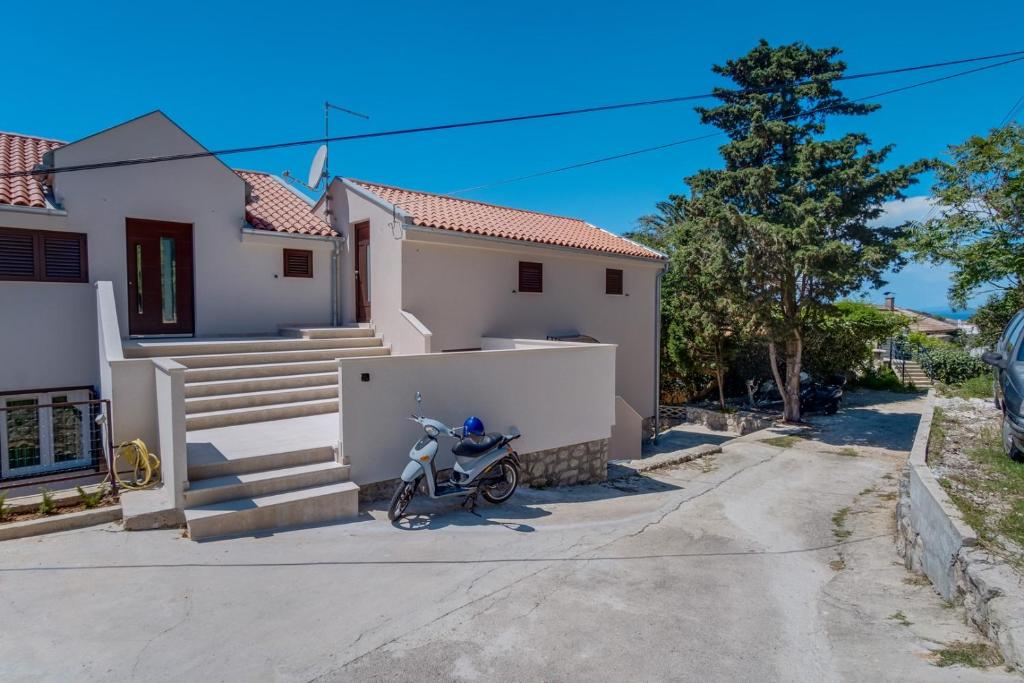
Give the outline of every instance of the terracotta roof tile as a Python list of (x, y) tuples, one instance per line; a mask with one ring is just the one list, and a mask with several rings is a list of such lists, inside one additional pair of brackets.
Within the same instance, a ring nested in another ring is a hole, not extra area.
[(410, 216), (415, 225), (481, 235), (624, 255), (657, 259), (663, 258), (660, 254), (638, 244), (592, 225), (583, 220), (500, 206), (446, 196), (410, 190), (353, 179), (348, 180), (371, 192), (387, 202), (397, 206)]
[[(45, 153), (65, 144), (59, 141), (20, 134), (0, 132), (0, 173), (31, 170), (41, 163)], [(0, 178), (0, 204), (40, 208), (46, 208), (47, 202), (43, 186), (39, 178), (28, 176)]]
[(332, 236), (337, 234), (325, 221), (313, 213), (311, 204), (277, 178), (267, 173), (240, 170), (235, 172), (251, 187), (249, 202), (246, 206), (246, 219), (254, 228), (279, 232), (324, 236)]

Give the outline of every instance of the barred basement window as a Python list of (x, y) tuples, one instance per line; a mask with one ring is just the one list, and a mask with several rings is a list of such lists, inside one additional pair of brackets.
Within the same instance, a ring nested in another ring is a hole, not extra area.
[(284, 277), (292, 277), (313, 278), (313, 253), (311, 250), (283, 249), (284, 269)]
[(86, 235), (81, 233), (29, 230), (0, 227), (0, 280), (38, 281), (88, 283), (87, 262), (87, 246)]
[(518, 273), (518, 291), (528, 293), (543, 293), (543, 267), (541, 263), (520, 261)]
[(623, 295), (623, 271), (620, 269), (606, 269), (606, 294), (615, 295)]

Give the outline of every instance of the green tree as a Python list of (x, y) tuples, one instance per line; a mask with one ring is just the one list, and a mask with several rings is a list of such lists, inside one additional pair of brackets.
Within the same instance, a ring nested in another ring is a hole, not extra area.
[(851, 102), (833, 84), (846, 68), (836, 48), (815, 49), (799, 42), (772, 48), (765, 40), (741, 58), (714, 67), (715, 72), (731, 80), (736, 89), (715, 89), (718, 106), (697, 109), (703, 122), (721, 128), (730, 138), (720, 149), (725, 168), (701, 171), (686, 179), (691, 195), (676, 198), (675, 207), (699, 233), (714, 235), (728, 245), (730, 273), (741, 293), (745, 319), (767, 342), (772, 373), (783, 392), (785, 420), (800, 420), (799, 383), (805, 337), (834, 301), (857, 290), (867, 282), (880, 287), (884, 270), (901, 262), (897, 242), (902, 229), (870, 225), (881, 215), (883, 202), (900, 197), (920, 169), (918, 164), (882, 170), (892, 147), (872, 148), (866, 135), (851, 132), (834, 139), (825, 138), (826, 118), (834, 115), (861, 116), (876, 110), (878, 105)]
[(878, 343), (906, 331), (909, 321), (905, 315), (880, 309), (873, 305), (858, 301), (841, 301), (823, 314), (814, 328), (808, 331), (804, 347), (808, 369), (820, 375), (846, 375), (865, 372), (870, 368), (874, 349)]
[(937, 178), (932, 190), (937, 203), (943, 208), (938, 216), (915, 226), (912, 243), (919, 257), (936, 262), (948, 262), (954, 266), (953, 282), (949, 294), (953, 304), (964, 306), (971, 295), (985, 289), (1003, 293), (1012, 293), (1012, 300), (1020, 300), (1019, 290), (1024, 286), (1024, 151), (1024, 127), (1015, 123), (993, 130), (986, 136), (974, 136), (963, 143), (950, 148), (951, 161), (933, 161)]
[(1024, 289), (1018, 288), (996, 294), (992, 294), (983, 305), (979, 306), (970, 320), (980, 329), (976, 341), (979, 346), (993, 347), (1001, 335), (1005, 327), (1016, 312), (1024, 307)]
[(737, 313), (735, 280), (730, 276), (731, 259), (727, 244), (718, 236), (701, 234), (699, 225), (684, 220), (680, 222), (660, 226), (655, 233), (671, 259), (663, 283), (663, 315), (666, 322), (664, 344), (666, 359), (678, 370), (686, 370), (694, 383), (704, 376), (712, 376), (716, 385), (720, 407), (725, 408), (725, 377), (741, 326)]

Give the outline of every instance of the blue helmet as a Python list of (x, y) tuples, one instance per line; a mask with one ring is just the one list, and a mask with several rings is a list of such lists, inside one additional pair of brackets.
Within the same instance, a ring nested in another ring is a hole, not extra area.
[(484, 425), (480, 418), (472, 416), (465, 420), (463, 427), (464, 432), (464, 436), (474, 435), (479, 436), (483, 436), (485, 433)]

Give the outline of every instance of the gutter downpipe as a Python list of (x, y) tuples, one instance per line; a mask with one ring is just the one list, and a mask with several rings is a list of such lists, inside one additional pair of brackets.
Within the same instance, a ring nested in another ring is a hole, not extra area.
[(652, 437), (652, 443), (656, 443), (660, 432), (660, 353), (661, 331), (661, 297), (662, 279), (668, 267), (667, 261), (658, 272), (656, 278), (655, 319), (655, 343), (654, 366), (654, 433)]

